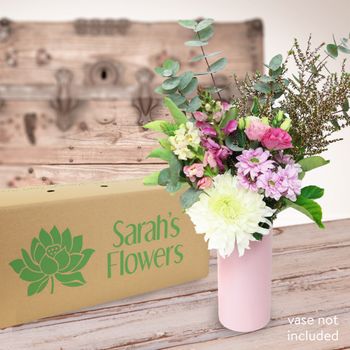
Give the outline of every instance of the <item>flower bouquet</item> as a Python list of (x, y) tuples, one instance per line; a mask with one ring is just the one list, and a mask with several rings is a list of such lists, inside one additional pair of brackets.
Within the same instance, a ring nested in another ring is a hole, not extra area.
[[(181, 26), (193, 31), (195, 37), (185, 45), (199, 48), (201, 54), (192, 58), (192, 62), (203, 61), (207, 70), (202, 72), (187, 71), (179, 74), (180, 63), (169, 59), (154, 70), (165, 79), (156, 91), (164, 96), (164, 102), (174, 121), (158, 120), (148, 123), (145, 128), (165, 134), (159, 141), (160, 147), (152, 151), (149, 156), (161, 159), (169, 163), (168, 167), (145, 178), (144, 184), (165, 186), (168, 192), (176, 192), (186, 185), (187, 189), (181, 194), (181, 204), (193, 223), (197, 233), (203, 234), (209, 249), (216, 249), (218, 253), (219, 318), (222, 324), (228, 328), (239, 331), (250, 331), (264, 327), (270, 321), (271, 275), (271, 228), (278, 213), (290, 207), (302, 212), (323, 229), (321, 206), (315, 201), (323, 196), (324, 190), (316, 186), (302, 187), (302, 180), (306, 173), (329, 162), (318, 155), (326, 150), (329, 144), (339, 140), (330, 138), (333, 133), (350, 124), (349, 107), (350, 85), (350, 74), (345, 71), (345, 59), (340, 73), (330, 72), (327, 67), (328, 60), (336, 58), (341, 53), (350, 54), (350, 37), (341, 39), (341, 43), (322, 44), (313, 49), (310, 36), (306, 49), (302, 50), (297, 39), (284, 58), (279, 53), (266, 66), (266, 74), (258, 72), (240, 81), (234, 75), (234, 82), (239, 93), (227, 101), (222, 98), (215, 82), (215, 73), (224, 68), (227, 62), (224, 57), (208, 63), (221, 52), (206, 53), (205, 48), (213, 34), (213, 19), (205, 19), (200, 21), (188, 20), (178, 21)], [(198, 79), (204, 75), (210, 75), (213, 86), (206, 88), (198, 86)], [(297, 74), (288, 74), (288, 62), (293, 59), (297, 68)]]

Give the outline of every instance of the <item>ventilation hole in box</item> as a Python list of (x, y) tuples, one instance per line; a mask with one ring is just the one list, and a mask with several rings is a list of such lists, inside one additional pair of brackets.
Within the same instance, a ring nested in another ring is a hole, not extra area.
[(56, 191), (52, 189), (48, 190), (46, 191), (50, 193), (54, 192)]
[(100, 187), (108, 187), (108, 185), (100, 185)]

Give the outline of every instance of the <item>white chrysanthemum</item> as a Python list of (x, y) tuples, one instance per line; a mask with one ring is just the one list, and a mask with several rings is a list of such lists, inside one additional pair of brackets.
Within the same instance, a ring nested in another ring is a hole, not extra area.
[(200, 143), (200, 134), (198, 128), (196, 128), (192, 122), (187, 122), (186, 124), (182, 124), (175, 132), (174, 136), (169, 137), (169, 141), (172, 147), (173, 152), (177, 155), (179, 159), (183, 160), (192, 159), (195, 155), (191, 149), (197, 150)]
[(196, 232), (200, 234), (205, 234), (205, 240), (210, 242), (208, 244), (209, 249), (217, 249), (222, 258), (229, 255), (233, 252), (236, 243), (240, 257), (244, 254), (245, 249), (249, 249), (249, 242), (257, 240), (253, 236), (254, 233), (268, 234), (270, 229), (265, 229), (259, 226), (259, 223), (266, 223), (271, 227), (271, 223), (267, 218), (272, 216), (274, 211), (266, 205), (261, 194), (247, 190), (238, 185), (236, 176), (235, 178), (229, 173), (217, 176), (213, 178), (213, 186), (200, 195), (200, 199), (195, 203), (186, 211), (194, 224)]

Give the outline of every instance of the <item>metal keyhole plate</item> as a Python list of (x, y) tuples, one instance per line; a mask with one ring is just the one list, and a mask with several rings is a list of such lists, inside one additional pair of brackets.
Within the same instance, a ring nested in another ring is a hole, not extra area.
[(91, 67), (90, 72), (90, 80), (92, 84), (99, 85), (113, 85), (117, 83), (119, 78), (119, 73), (117, 68), (114, 63), (106, 61), (101, 61), (96, 63)]

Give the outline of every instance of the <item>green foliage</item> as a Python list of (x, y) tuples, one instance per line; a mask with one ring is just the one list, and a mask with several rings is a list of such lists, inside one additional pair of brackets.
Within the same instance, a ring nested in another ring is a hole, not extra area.
[(196, 56), (190, 59), (190, 62), (197, 62), (205, 58), (209, 58), (217, 55), (223, 52), (221, 51), (218, 51), (204, 55), (203, 54), (199, 55)]
[(172, 90), (176, 88), (180, 83), (180, 78), (176, 77), (172, 77), (167, 79), (161, 84), (162, 89), (167, 90)]
[(146, 176), (143, 180), (143, 184), (146, 185), (158, 185), (158, 180), (160, 172), (154, 172)]
[(191, 94), (192, 93), (197, 89), (198, 84), (198, 80), (195, 76), (194, 78), (192, 78), (188, 85), (181, 90), (182, 94), (187, 95)]
[(205, 42), (207, 41), (214, 35), (214, 31), (212, 26), (209, 26), (204, 29), (200, 30), (197, 34), (200, 39), (200, 40)]
[(282, 55), (281, 54), (277, 54), (279, 55), (274, 56), (269, 63), (268, 68), (272, 70), (273, 71), (275, 71), (279, 69), (282, 63), (283, 59)]
[(227, 59), (225, 58), (221, 58), (219, 59), (210, 65), (209, 64), (208, 71), (208, 72), (215, 73), (221, 70), (225, 67), (227, 63)]
[(194, 112), (198, 110), (201, 105), (202, 102), (201, 101), (199, 97), (200, 96), (195, 96), (190, 102), (188, 105), (187, 109), (185, 109), (189, 112)]
[(329, 160), (325, 160), (323, 157), (319, 156), (310, 156), (312, 157), (305, 158), (299, 161), (298, 163), (300, 164), (303, 171), (306, 172), (325, 165), (329, 163)]
[(171, 114), (174, 120), (177, 125), (185, 124), (188, 121), (186, 116), (176, 105), (169, 97), (165, 97), (164, 100), (164, 105), (167, 107)]
[(82, 249), (83, 243), (82, 235), (73, 237), (69, 229), (67, 229), (61, 234), (55, 226), (49, 233), (42, 228), (38, 237), (33, 239), (31, 244), (30, 253), (22, 248), (22, 259), (13, 260), (10, 265), (22, 280), (29, 282), (27, 294), (29, 296), (40, 293), (51, 281), (51, 293), (54, 293), (54, 282), (56, 278), (63, 286), (74, 287), (84, 285), (86, 282), (80, 270), (85, 267), (94, 252), (94, 249)]
[(166, 59), (161, 67), (156, 67), (155, 70), (156, 73), (164, 77), (171, 77), (176, 75), (180, 68), (180, 66), (179, 62), (169, 59)]
[(199, 32), (208, 27), (212, 25), (214, 21), (213, 19), (207, 18), (208, 19), (204, 19), (199, 22), (194, 29), (195, 32)]
[(194, 188), (190, 187), (183, 193), (182, 194), (180, 198), (182, 208), (185, 209), (187, 209), (191, 207), (194, 203), (198, 201), (200, 196), (203, 192), (202, 190), (198, 190)]
[(307, 216), (315, 222), (320, 228), (324, 228), (324, 226), (322, 222), (322, 210), (319, 204), (317, 203), (313, 200), (305, 197), (301, 195), (300, 194), (295, 202), (290, 201), (290, 200), (285, 198), (284, 200), (286, 207), (290, 207), (295, 209), (299, 211)]
[(178, 128), (177, 125), (176, 125), (164, 120), (155, 120), (144, 125), (143, 127), (150, 130), (158, 132), (161, 132), (169, 136), (172, 136), (177, 128)]
[(180, 76), (179, 90), (182, 90), (186, 88), (190, 83), (194, 77), (194, 76), (193, 72), (189, 71), (184, 73)]
[(195, 40), (189, 40), (191, 41), (186, 41), (185, 44), (186, 46), (195, 47), (199, 47), (208, 45), (208, 42), (207, 41)]
[(329, 55), (333, 58), (337, 58), (338, 56), (338, 46), (335, 44), (329, 44), (326, 46), (326, 50)]
[(148, 156), (146, 157), (149, 158), (158, 158), (163, 160), (169, 162), (172, 156), (173, 155), (171, 151), (163, 148), (159, 148), (152, 150)]
[(302, 196), (309, 199), (317, 199), (321, 198), (324, 194), (324, 189), (320, 188), (317, 186), (316, 186), (310, 185), (312, 186), (307, 186), (301, 189), (301, 196)]
[(225, 112), (224, 116), (221, 120), (219, 126), (220, 128), (224, 128), (227, 124), (229, 121), (234, 120), (236, 119), (237, 121), (239, 114), (239, 112), (237, 107), (232, 107), (234, 108), (231, 108), (227, 111)]
[(197, 21), (193, 20), (179, 20), (178, 23), (183, 27), (189, 29), (193, 29), (194, 31), (197, 26)]

